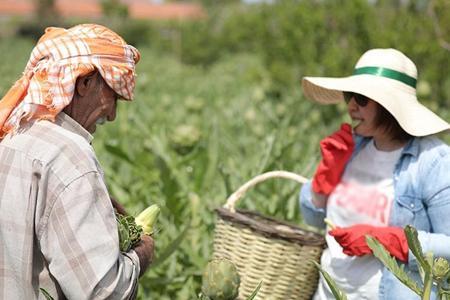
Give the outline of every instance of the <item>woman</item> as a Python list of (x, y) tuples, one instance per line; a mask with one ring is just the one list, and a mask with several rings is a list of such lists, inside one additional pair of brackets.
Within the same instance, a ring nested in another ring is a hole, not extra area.
[[(304, 185), (301, 192), (301, 209), (306, 222), (319, 227), (325, 227), (324, 218), (330, 219), (337, 227), (326, 234), (328, 248), (324, 250), (321, 260), (322, 267), (328, 272), (350, 299), (418, 299), (420, 298), (394, 277), (372, 254), (365, 241), (365, 235), (370, 234), (379, 240), (392, 255), (396, 257), (415, 278), (420, 281), (415, 257), (409, 253), (406, 238), (402, 228), (409, 223), (417, 229), (424, 252), (431, 251), (434, 255), (450, 259), (450, 220), (447, 216), (450, 212), (450, 147), (432, 135), (449, 129), (450, 125), (418, 102), (416, 92), (417, 69), (413, 62), (401, 52), (393, 49), (372, 49), (363, 54), (356, 65), (352, 76), (341, 78), (305, 77), (302, 82), (305, 96), (322, 104), (338, 103), (346, 100), (353, 127), (344, 123), (339, 130), (320, 142), (322, 158), (313, 177), (312, 182)], [(321, 279), (314, 299), (334, 299), (325, 282)]]

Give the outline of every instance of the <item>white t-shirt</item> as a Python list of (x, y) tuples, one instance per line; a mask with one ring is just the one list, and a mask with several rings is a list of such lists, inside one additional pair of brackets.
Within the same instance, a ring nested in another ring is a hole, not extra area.
[[(393, 177), (394, 167), (400, 156), (402, 149), (389, 152), (377, 150), (372, 139), (353, 159), (348, 165), (339, 184), (328, 198), (327, 209), (327, 218), (340, 227), (346, 227), (356, 224), (368, 224), (376, 226), (387, 226), (394, 196)], [(349, 300), (354, 299), (378, 299), (378, 290), (381, 277), (382, 265), (374, 256), (370, 255), (359, 257), (348, 256), (342, 252), (342, 248), (333, 237), (327, 234), (326, 239), (328, 246), (324, 251), (321, 260), (322, 268), (330, 274), (337, 284), (347, 295)], [(321, 279), (314, 300), (334, 299), (325, 281)]]

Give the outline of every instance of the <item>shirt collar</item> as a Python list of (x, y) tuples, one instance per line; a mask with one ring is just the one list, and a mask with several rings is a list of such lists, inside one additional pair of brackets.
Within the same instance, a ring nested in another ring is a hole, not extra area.
[[(404, 147), (402, 151), (402, 156), (408, 154), (414, 156), (418, 156), (419, 152), (419, 138), (413, 137), (407, 143)], [(359, 149), (368, 142), (372, 138), (366, 138), (358, 135), (354, 135), (356, 147), (356, 149)]]
[(65, 129), (81, 136), (90, 144), (93, 140), (93, 136), (84, 128), (78, 123), (66, 114), (64, 112), (60, 112), (56, 117), (56, 119), (55, 123), (59, 125)]

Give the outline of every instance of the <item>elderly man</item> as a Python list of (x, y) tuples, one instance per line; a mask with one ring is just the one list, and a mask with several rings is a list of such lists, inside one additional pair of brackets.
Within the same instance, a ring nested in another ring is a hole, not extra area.
[(153, 239), (144, 235), (137, 247), (126, 253), (120, 253), (117, 228), (113, 206), (104, 181), (103, 174), (91, 145), (92, 135), (98, 122), (105, 120), (114, 121), (117, 98), (131, 100), (133, 96), (135, 73), (135, 65), (139, 59), (139, 52), (111, 30), (99, 25), (85, 24), (68, 29), (48, 28), (33, 50), (23, 75), (0, 101), (0, 278), (0, 299), (31, 299), (42, 298), (39, 288), (43, 288), (56, 298), (81, 299), (123, 299), (136, 297), (138, 278), (150, 264), (153, 254)]

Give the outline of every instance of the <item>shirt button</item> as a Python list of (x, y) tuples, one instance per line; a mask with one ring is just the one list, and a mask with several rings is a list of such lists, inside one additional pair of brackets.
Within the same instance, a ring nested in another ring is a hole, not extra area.
[(412, 208), (414, 208), (414, 204), (411, 203), (410, 206)]

